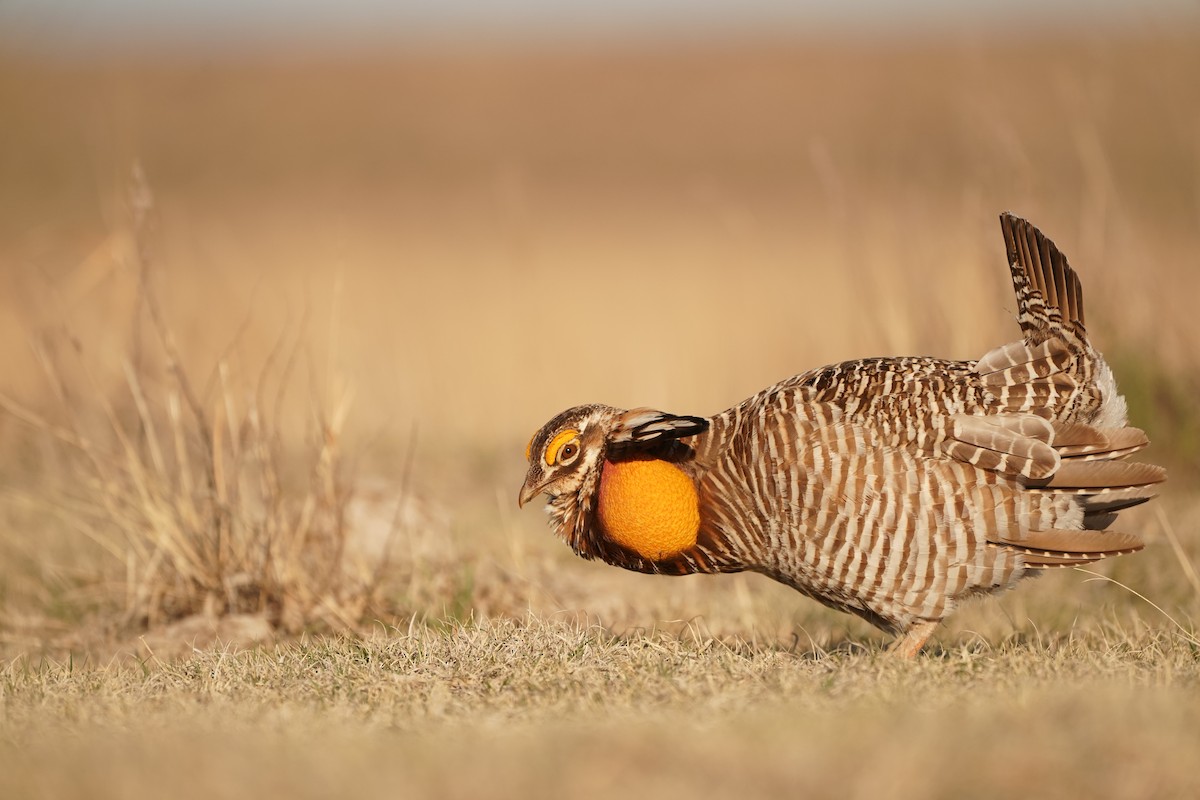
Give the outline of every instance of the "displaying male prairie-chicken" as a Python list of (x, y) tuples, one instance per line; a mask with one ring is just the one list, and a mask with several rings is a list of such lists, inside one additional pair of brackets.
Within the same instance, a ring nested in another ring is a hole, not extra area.
[(756, 570), (827, 605), (859, 615), (884, 630), (904, 635), (894, 649), (907, 658), (919, 651), (937, 625), (965, 598), (1005, 590), (1035, 570), (1083, 564), (1143, 548), (1137, 535), (1107, 530), (1119, 511), (1151, 498), (1166, 475), (1160, 467), (1120, 460), (1148, 444), (1142, 431), (1126, 426), (1126, 406), (1108, 366), (1086, 338), (1080, 281), (1056, 246), (1029, 223), (1006, 213), (1001, 219), (1023, 338), (968, 362), (919, 357), (866, 359), (828, 366), (785, 380), (713, 417), (682, 416), (644, 408), (625, 411), (603, 405), (578, 406), (555, 416), (532, 437), (520, 505), (546, 492), (551, 525), (579, 556), (642, 572), (674, 575)]

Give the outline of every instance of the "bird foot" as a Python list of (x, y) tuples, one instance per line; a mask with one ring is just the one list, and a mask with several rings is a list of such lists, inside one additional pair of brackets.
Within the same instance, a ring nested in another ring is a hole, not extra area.
[(889, 649), (889, 653), (897, 658), (908, 660), (914, 658), (920, 651), (938, 625), (939, 621), (921, 621), (912, 626), (901, 639), (896, 640)]

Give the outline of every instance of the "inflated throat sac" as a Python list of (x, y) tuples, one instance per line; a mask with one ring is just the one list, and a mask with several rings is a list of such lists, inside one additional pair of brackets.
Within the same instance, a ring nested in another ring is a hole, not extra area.
[(698, 497), (693, 481), (675, 464), (660, 460), (632, 460), (619, 462), (605, 461), (601, 477), (598, 507), (599, 521), (608, 539), (647, 559), (656, 560), (672, 556), (696, 544), (699, 527)]

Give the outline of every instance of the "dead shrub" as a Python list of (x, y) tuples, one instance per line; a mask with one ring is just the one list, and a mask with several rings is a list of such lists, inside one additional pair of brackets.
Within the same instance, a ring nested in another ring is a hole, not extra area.
[[(229, 353), (216, 364), (206, 390), (199, 391), (183, 366), (172, 325), (153, 288), (154, 269), (148, 242), (153, 203), (146, 181), (136, 168), (132, 194), (132, 215), (137, 254), (139, 333), (125, 355), (122, 388), (111, 398), (88, 369), (89, 352), (76, 336), (35, 341), (35, 349), (58, 407), (41, 412), (0, 394), (0, 407), (56, 444), (67, 479), (47, 502), (72, 531), (97, 543), (123, 571), (123, 578), (98, 585), (119, 587), (110, 599), (121, 606), (124, 626), (150, 626), (193, 615), (262, 614), (276, 627), (289, 631), (317, 627), (347, 629), (381, 609), (379, 579), (385, 563), (378, 560), (368, 566), (348, 547), (347, 507), (351, 496), (340, 438), (350, 405), (350, 392), (343, 386), (325, 392), (314, 387), (299, 334), (281, 338), (251, 380), (233, 366)], [(310, 408), (302, 444), (288, 440), (281, 423), (285, 397), (294, 402), (296, 391), (306, 392)]]

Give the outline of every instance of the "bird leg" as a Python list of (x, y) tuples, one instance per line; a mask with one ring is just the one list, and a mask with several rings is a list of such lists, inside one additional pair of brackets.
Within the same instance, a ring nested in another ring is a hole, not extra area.
[(938, 621), (927, 621), (919, 621), (911, 627), (902, 638), (895, 641), (889, 649), (889, 653), (898, 658), (905, 659), (912, 659), (918, 654), (938, 625)]

